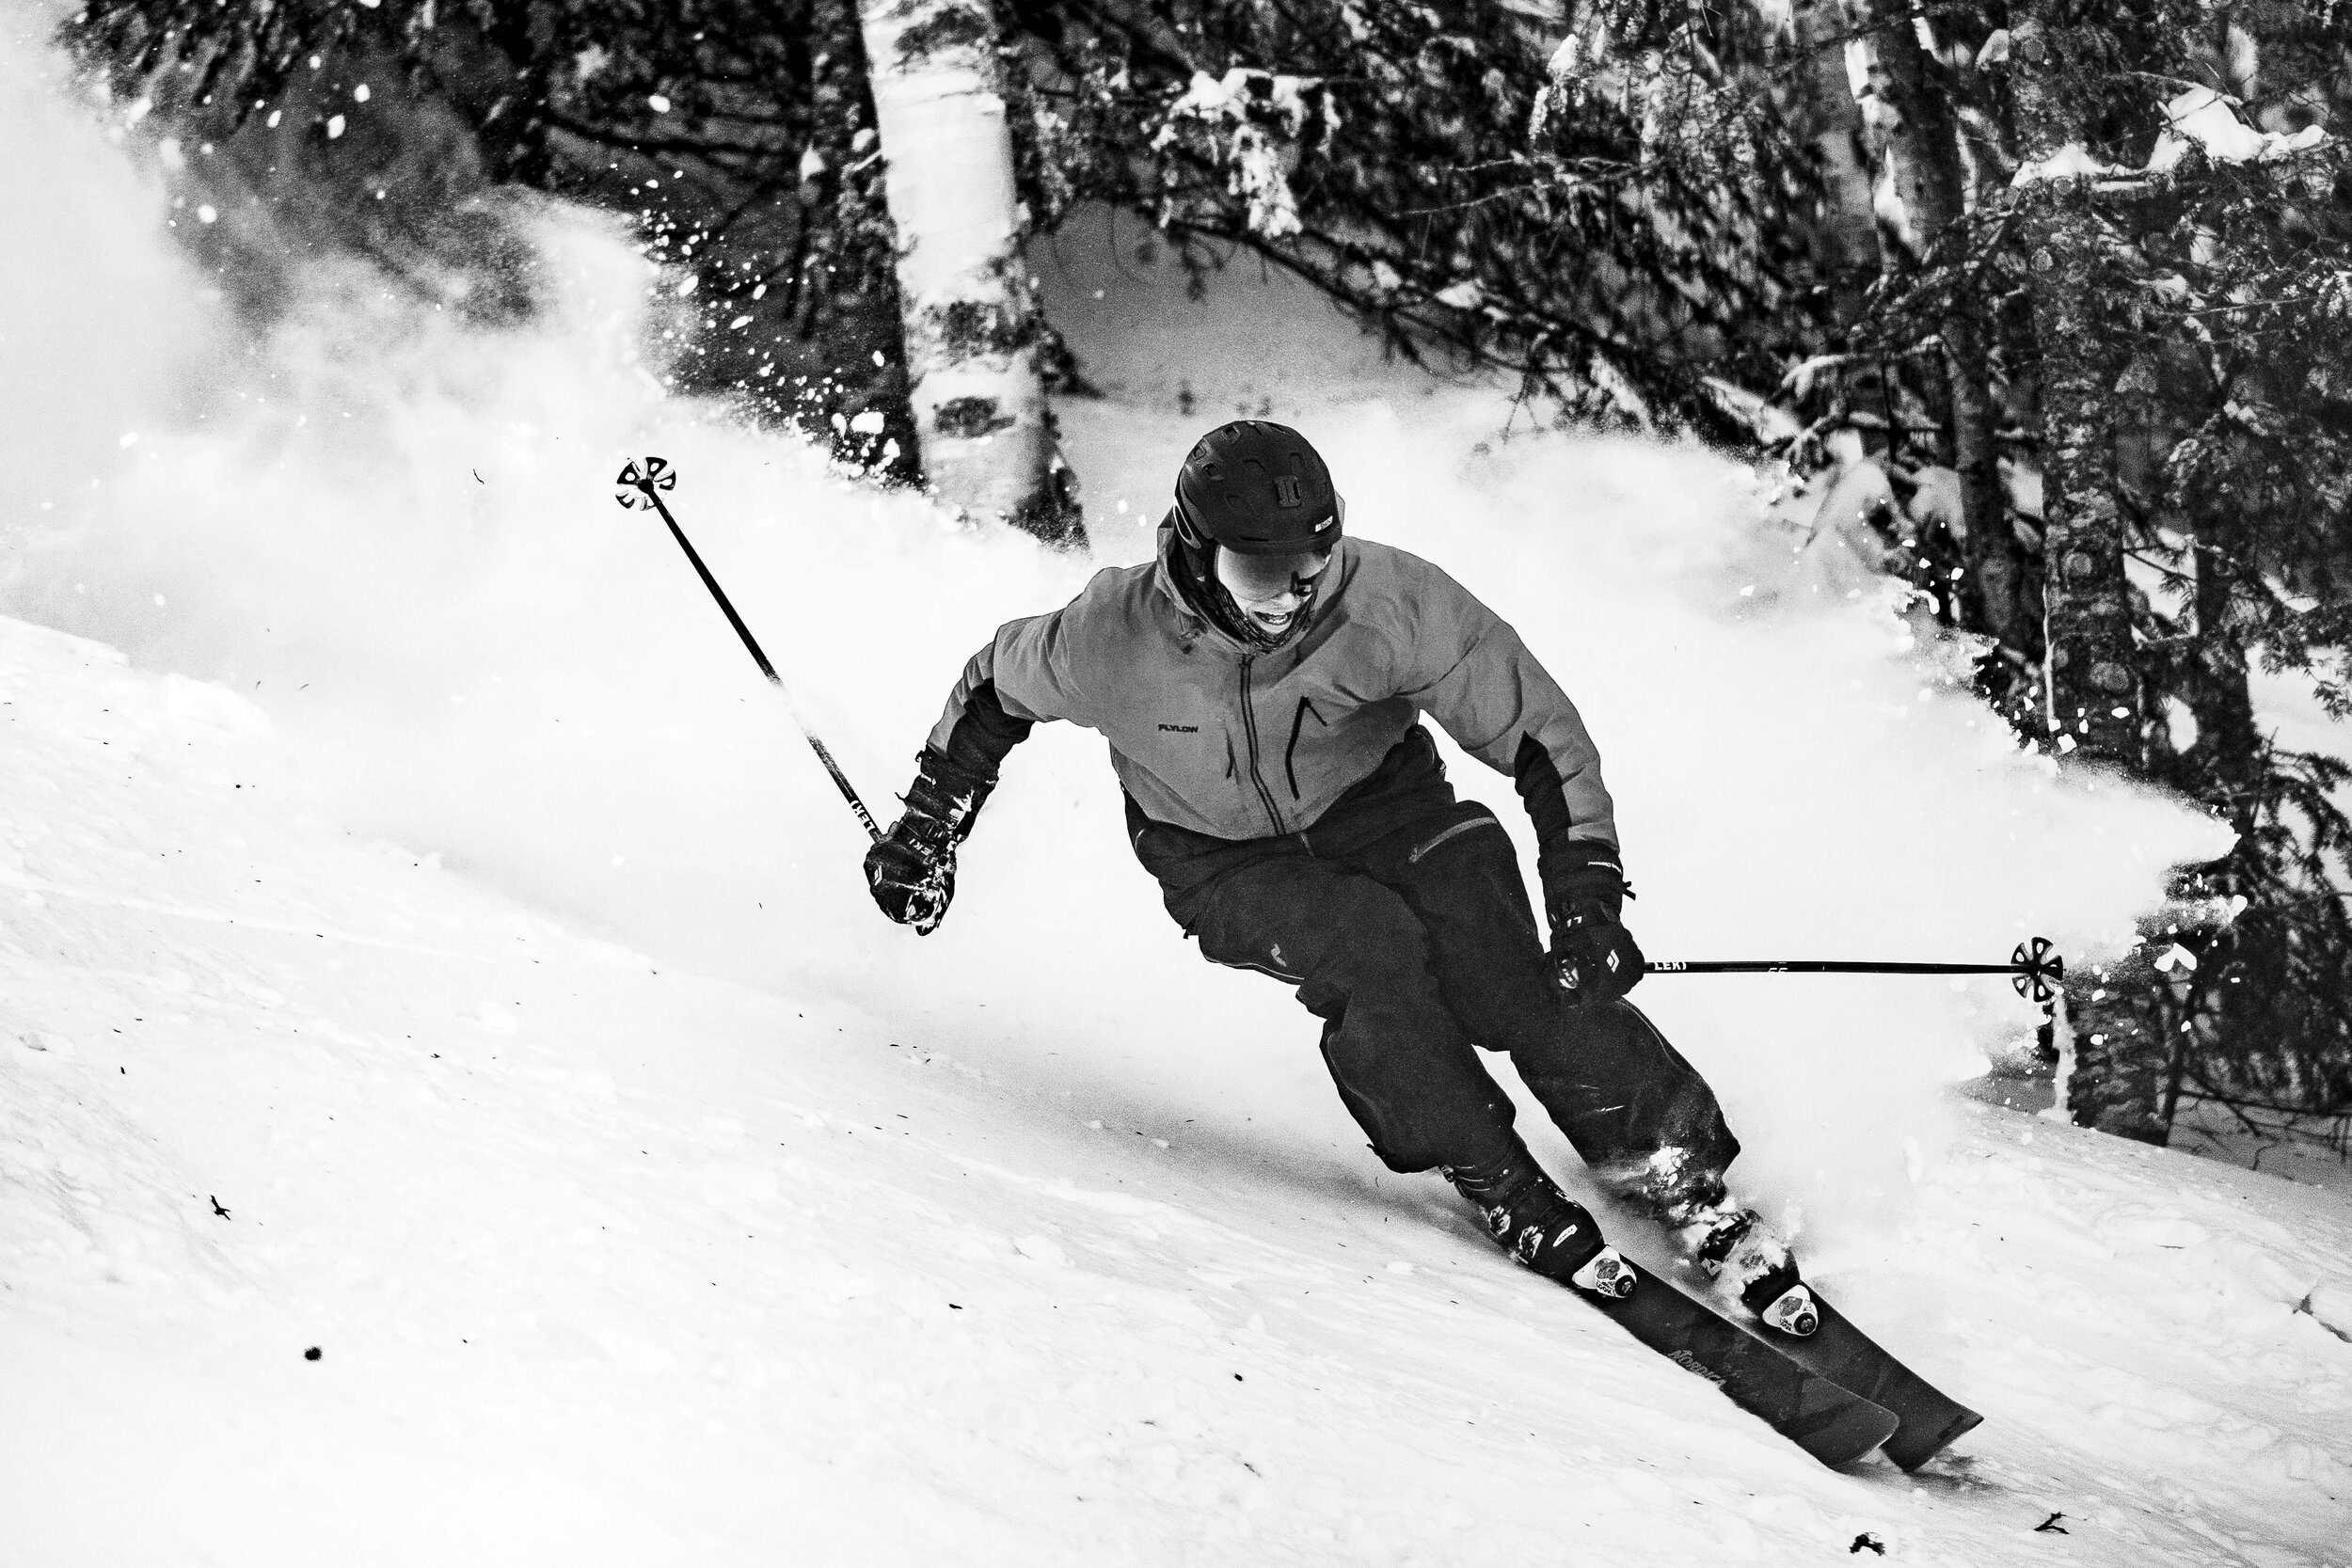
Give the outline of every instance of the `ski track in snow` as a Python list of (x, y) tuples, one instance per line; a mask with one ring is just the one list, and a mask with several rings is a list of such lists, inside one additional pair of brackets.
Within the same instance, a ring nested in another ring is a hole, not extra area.
[(1900, 1562), (2340, 1564), (2352, 1470), (2352, 1347), (2297, 1304), (2344, 1275), (2352, 1207), (2334, 1196), (1979, 1106), (1931, 1169), (1900, 1232), (1815, 1262), (1848, 1311), (1989, 1419), (1917, 1479), (1878, 1462), (1833, 1474), (1486, 1244), (1433, 1177), (1360, 1185), (1316, 1164), (1248, 1165), (1018, 1082), (1000, 1083), (851, 1007), (801, 1006), (581, 939), (453, 875), (312, 816), (260, 712), (223, 689), (136, 673), (100, 644), (0, 620), (0, 1562), (1015, 1562), (1822, 1561), (1869, 1534)]

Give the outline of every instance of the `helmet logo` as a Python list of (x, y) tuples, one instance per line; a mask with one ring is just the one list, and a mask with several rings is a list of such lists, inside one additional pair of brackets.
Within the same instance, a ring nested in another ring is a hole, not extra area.
[(1275, 488), (1278, 504), (1284, 508), (1294, 508), (1303, 505), (1305, 498), (1302, 483), (1296, 476), (1287, 474), (1275, 477)]

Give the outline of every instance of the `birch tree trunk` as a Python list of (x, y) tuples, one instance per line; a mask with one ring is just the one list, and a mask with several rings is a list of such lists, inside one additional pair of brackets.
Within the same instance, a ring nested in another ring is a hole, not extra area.
[(1861, 317), (1866, 292), (1880, 271), (1880, 255), (1869, 162), (1864, 139), (1862, 116), (1846, 63), (1851, 23), (1845, 0), (1794, 0), (1791, 18), (1795, 52), (1794, 77), (1806, 146), (1823, 183), (1823, 212), (1813, 243), (1815, 269), (1828, 291), (1835, 323), (1841, 332)]
[(1025, 224), (1015, 187), (1013, 154), (988, 0), (858, 0), (882, 150), (887, 161), (886, 201), (899, 239), (898, 275), (921, 467), (940, 497), (974, 517), (1007, 521), (1056, 545), (1083, 548), (1086, 537), (1071, 477), (1061, 461), (1038, 356), (1045, 330), (1036, 291), (1019, 252)]
[[(2008, 519), (2006, 499), (1997, 466), (1997, 412), (1990, 385), (1988, 304), (1972, 289), (1961, 288), (1940, 319), (1953, 465), (1960, 477), (1965, 569), (1963, 590), (1965, 624), (1996, 638), (2015, 673), (2030, 671), (2042, 654), (2042, 635), (2027, 559)], [(1907, 8), (1899, 9), (1874, 39), (1882, 89), (1897, 119), (1887, 136), (1895, 185), (1915, 230), (1921, 261), (1956, 265), (1966, 236), (1967, 193), (1958, 119), (1943, 67), (1921, 46)]]

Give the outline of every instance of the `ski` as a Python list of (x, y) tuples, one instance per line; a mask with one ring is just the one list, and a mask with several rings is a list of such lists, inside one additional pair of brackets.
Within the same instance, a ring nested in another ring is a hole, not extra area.
[(1791, 1360), (1891, 1413), (1899, 1424), (1882, 1447), (1887, 1458), (1907, 1472), (1917, 1469), (1952, 1442), (1981, 1423), (1983, 1418), (1943, 1394), (1856, 1327), (1809, 1285), (1818, 1312), (1818, 1328), (1807, 1338), (1773, 1334), (1772, 1343)]
[(1629, 1263), (1637, 1283), (1629, 1295), (1609, 1300), (1580, 1290), (1575, 1292), (1649, 1348), (1715, 1384), (1726, 1397), (1827, 1466), (1839, 1467), (1861, 1460), (1898, 1431), (1899, 1419), (1891, 1411), (1791, 1357), (1777, 1340), (1769, 1340), (1723, 1315), (1651, 1272)]

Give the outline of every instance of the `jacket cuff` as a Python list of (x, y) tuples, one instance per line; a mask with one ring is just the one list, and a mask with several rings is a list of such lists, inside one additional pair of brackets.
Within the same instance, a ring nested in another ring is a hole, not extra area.
[(1611, 923), (1621, 923), (1623, 903), (1629, 890), (1613, 851), (1603, 846), (1595, 846), (1593, 854), (1580, 860), (1565, 856), (1542, 868), (1547, 913), (1556, 939), (1566, 917), (1581, 907), (1597, 907)]
[(948, 843), (960, 842), (970, 833), (974, 819), (997, 781), (993, 774), (983, 774), (928, 746), (918, 755), (918, 774), (904, 799), (908, 816), (937, 824)]

